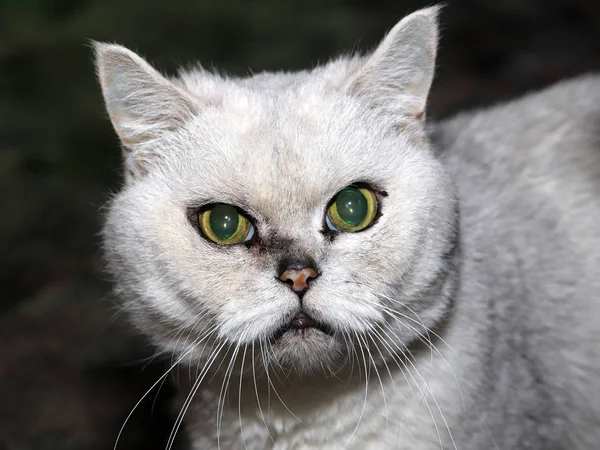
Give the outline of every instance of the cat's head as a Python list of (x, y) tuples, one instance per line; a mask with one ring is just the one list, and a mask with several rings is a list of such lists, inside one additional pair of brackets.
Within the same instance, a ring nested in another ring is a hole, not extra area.
[(264, 73), (245, 79), (225, 78), (199, 70), (184, 72), (169, 81), (131, 51), (115, 45), (97, 44), (97, 67), (109, 115), (123, 145), (127, 184), (111, 202), (104, 234), (108, 262), (125, 305), (137, 323), (164, 348), (178, 351), (194, 360), (208, 358), (215, 349), (256, 347), (262, 361), (302, 371), (323, 368), (334, 370), (368, 346), (384, 356), (402, 351), (421, 331), (437, 323), (448, 308), (452, 276), (452, 257), (456, 244), (456, 205), (450, 181), (430, 148), (424, 132), (425, 105), (434, 70), (437, 41), (436, 8), (414, 12), (395, 26), (374, 52), (364, 57), (342, 58), (303, 73)]

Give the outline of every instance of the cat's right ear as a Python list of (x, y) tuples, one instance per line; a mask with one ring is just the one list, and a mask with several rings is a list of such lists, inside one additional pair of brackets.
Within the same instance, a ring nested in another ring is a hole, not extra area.
[(195, 105), (193, 100), (187, 93), (170, 82), (138, 55), (122, 46), (102, 43), (94, 43), (97, 73), (110, 119), (122, 143), (125, 160), (127, 181), (131, 181), (144, 175), (154, 155), (152, 143), (162, 134), (180, 128), (195, 112)]
[(430, 7), (418, 11), (406, 17), (393, 27), (373, 53), (366, 58), (364, 64), (349, 81), (349, 91), (363, 98), (373, 106), (384, 110), (394, 116), (402, 116), (415, 118), (421, 121), (424, 119), (427, 99), (434, 75), (438, 36), (437, 18), (440, 7)]

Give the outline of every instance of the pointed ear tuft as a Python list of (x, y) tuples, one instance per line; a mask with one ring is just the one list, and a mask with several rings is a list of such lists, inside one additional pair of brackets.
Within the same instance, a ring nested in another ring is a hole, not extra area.
[(97, 73), (107, 109), (112, 123), (123, 145), (128, 169), (133, 172), (143, 172), (141, 161), (136, 161), (136, 147), (156, 138), (162, 133), (176, 129), (184, 124), (195, 113), (195, 104), (190, 95), (170, 82), (138, 55), (122, 46), (102, 43), (94, 43)]
[(393, 27), (373, 53), (367, 57), (363, 66), (353, 77), (348, 84), (350, 92), (364, 97), (376, 107), (383, 108), (394, 114), (410, 115), (422, 120), (424, 116), (427, 98), (434, 74), (438, 39), (437, 15), (441, 7), (432, 7), (420, 10), (406, 17)]

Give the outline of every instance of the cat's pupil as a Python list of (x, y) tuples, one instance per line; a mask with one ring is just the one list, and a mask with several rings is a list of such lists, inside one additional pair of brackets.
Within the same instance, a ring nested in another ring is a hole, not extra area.
[(352, 226), (358, 225), (366, 216), (368, 209), (367, 199), (359, 189), (353, 187), (349, 187), (341, 191), (338, 195), (336, 201), (337, 212), (343, 221)]
[(210, 225), (212, 230), (217, 237), (224, 240), (229, 239), (236, 231), (238, 227), (239, 219), (237, 210), (232, 206), (223, 204), (219, 204), (214, 206), (210, 213)]

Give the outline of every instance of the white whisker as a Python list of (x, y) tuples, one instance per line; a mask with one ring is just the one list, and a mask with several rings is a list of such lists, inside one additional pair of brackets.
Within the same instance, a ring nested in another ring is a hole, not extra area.
[[(363, 343), (365, 344), (365, 348), (367, 351), (370, 360), (374, 369), (380, 385), (382, 394), (382, 398), (384, 403), (384, 408), (386, 419), (386, 430), (389, 426), (389, 417), (386, 398), (385, 395), (385, 391), (381, 377), (378, 370), (377, 365), (372, 356), (368, 343), (366, 339), (362, 338)], [(361, 320), (365, 326), (365, 327), (369, 328), (367, 323)], [(379, 349), (373, 341), (378, 350)], [(360, 336), (357, 337), (361, 338)], [(368, 338), (368, 333), (367, 336)], [(390, 375), (391, 377), (391, 372)]]
[(252, 370), (255, 392), (256, 398), (260, 414), (270, 439), (275, 445), (275, 440), (271, 434), (264, 415), (259, 397), (258, 387), (256, 378), (255, 363), (255, 345), (253, 341), (251, 350), (252, 364)]
[(221, 426), (224, 412), (224, 407), (229, 384), (239, 349), (239, 344), (236, 344), (233, 351), (230, 361), (226, 369), (221, 387), (217, 404), (217, 439), (218, 449), (220, 449)]
[(344, 446), (345, 448), (354, 436), (359, 427), (363, 417), (366, 407), (368, 394), (369, 380), (366, 356), (362, 347), (362, 345), (357, 333), (354, 332), (363, 358), (363, 362), (365, 371), (365, 394), (363, 404), (359, 418), (355, 427), (349, 438), (345, 442)]
[(154, 388), (166, 378), (173, 368), (174, 368), (196, 348), (202, 341), (210, 336), (216, 330), (216, 326), (205, 332), (202, 336), (198, 338), (196, 342), (173, 363), (161, 377), (144, 393), (140, 399), (134, 406), (130, 412), (125, 419), (123, 424), (120, 429), (117, 435), (116, 441), (114, 445), (113, 450), (117, 450), (118, 443), (123, 431), (129, 420), (135, 411), (144, 400)]
[(248, 344), (244, 344), (244, 352), (242, 358), (240, 373), (239, 387), (238, 398), (238, 413), (240, 428), (240, 433), (245, 449), (247, 450), (247, 446), (246, 441), (244, 435), (242, 420), (241, 408), (242, 398), (242, 391), (244, 366)]
[(220, 351), (224, 348), (227, 343), (224, 342), (211, 352), (203, 369), (202, 370), (200, 375), (194, 383), (182, 407), (171, 432), (167, 444), (166, 449), (171, 450), (175, 440), (176, 435), (183, 421), (185, 415), (196, 393), (200, 387), (201, 383), (208, 372), (211, 366), (216, 359)]
[[(409, 363), (417, 375), (424, 383), (426, 391), (423, 391), (420, 386), (416, 381), (410, 370), (408, 372), (411, 377), (414, 381), (425, 401), (426, 406), (429, 411), (432, 418), (434, 427), (438, 436), (441, 450), (443, 448), (443, 443), (439, 429), (436, 422), (434, 414), (427, 401), (426, 392), (431, 393), (431, 398), (436, 406), (448, 433), (454, 447), (457, 450), (457, 448), (446, 420), (439, 404), (436, 399), (427, 382), (422, 375), (413, 362), (410, 356), (412, 356), (404, 344), (402, 344), (407, 351), (405, 354), (408, 353), (406, 361)], [(386, 332), (382, 329), (383, 332), (389, 337)]]
[(265, 356), (263, 356), (263, 363), (268, 383), (273, 390), (276, 396), (280, 402), (289, 413), (298, 421), (304, 425), (307, 424), (301, 420), (296, 414), (294, 414), (281, 397), (276, 388), (270, 377), (268, 369), (268, 362)]

